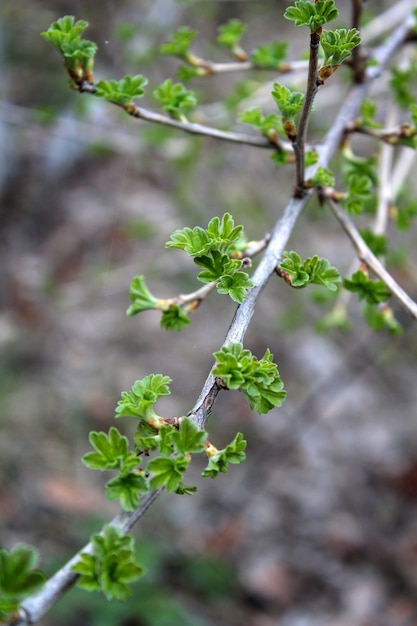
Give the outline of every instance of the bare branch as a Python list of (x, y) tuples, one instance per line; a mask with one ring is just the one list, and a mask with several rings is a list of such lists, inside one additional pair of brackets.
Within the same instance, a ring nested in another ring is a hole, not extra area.
[(366, 264), (386, 285), (392, 294), (413, 317), (417, 320), (417, 305), (394, 279), (368, 247), (352, 221), (336, 202), (330, 198), (326, 198), (333, 212), (353, 244), (360, 260)]

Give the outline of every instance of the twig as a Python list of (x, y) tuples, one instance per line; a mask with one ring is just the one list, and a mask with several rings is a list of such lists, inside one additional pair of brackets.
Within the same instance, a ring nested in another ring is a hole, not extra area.
[[(273, 272), (299, 217), (312, 194), (312, 190), (307, 190), (303, 198), (291, 198), (282, 217), (276, 224), (272, 232), (270, 243), (253, 277), (255, 286), (249, 293), (246, 299), (237, 309), (228, 331), (225, 342), (238, 341), (243, 339), (252, 317), (257, 300)], [(359, 105), (365, 96), (370, 84), (379, 74), (408, 34), (408, 22), (397, 30), (385, 45), (378, 49), (377, 56), (379, 67), (369, 69), (367, 73), (367, 81), (352, 87), (319, 151), (319, 160), (315, 167), (328, 165), (342, 138), (347, 124), (357, 115)], [(47, 581), (41, 591), (24, 600), (19, 611), (19, 617), (14, 621), (15, 626), (35, 623), (47, 612), (49, 608), (73, 586), (77, 577), (70, 569), (77, 558), (78, 554)], [(210, 372), (200, 395), (190, 414), (198, 425), (204, 425), (213, 404), (220, 390)], [(128, 533), (162, 491), (155, 491), (143, 498), (138, 508), (130, 513), (121, 513), (110, 522)], [(91, 550), (91, 543), (82, 550), (87, 551)]]
[[(381, 149), (378, 181), (379, 179), (378, 207), (376, 217), (374, 221), (373, 231), (378, 235), (383, 235), (386, 231), (389, 214), (389, 206), (392, 199), (391, 178), (390, 174), (392, 170), (393, 156), (393, 150), (391, 146), (384, 144)], [(388, 109), (386, 122), (388, 126), (392, 125), (396, 120), (398, 111), (396, 106), (392, 102)]]
[[(362, 58), (362, 48), (361, 44), (352, 49), (352, 65), (354, 81), (357, 83), (363, 82), (365, 76), (363, 59)], [(351, 22), (352, 28), (360, 29), (361, 17), (362, 12), (363, 0), (352, 0), (352, 18)]]
[(335, 201), (331, 198), (327, 198), (330, 207), (353, 244), (360, 260), (366, 264), (386, 285), (392, 294), (413, 317), (417, 320), (417, 305), (393, 278), (371, 251), (361, 236), (353, 222)]
[(249, 60), (243, 61), (221, 62), (215, 62), (202, 59), (199, 59), (199, 62), (194, 61), (191, 67), (203, 68), (206, 72), (206, 76), (237, 71), (246, 71), (250, 70), (261, 71), (272, 71), (281, 74), (286, 74), (305, 70), (308, 66), (308, 62), (303, 60), (297, 61), (283, 62), (274, 68), (264, 68), (255, 64)]
[(299, 119), (296, 138), (293, 144), (296, 162), (296, 178), (295, 197), (302, 197), (305, 192), (304, 184), (305, 176), (305, 147), (308, 124), (315, 96), (317, 92), (319, 85), (317, 77), (318, 69), (318, 55), (320, 43), (320, 38), (321, 28), (320, 30), (310, 33), (310, 52), (307, 82), (303, 105)]

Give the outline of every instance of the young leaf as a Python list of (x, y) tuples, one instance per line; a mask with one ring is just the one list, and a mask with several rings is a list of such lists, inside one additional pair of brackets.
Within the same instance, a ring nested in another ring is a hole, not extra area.
[(182, 229), (174, 231), (171, 235), (171, 240), (165, 244), (165, 248), (175, 248), (183, 250), (190, 256), (201, 256), (207, 253), (210, 248), (210, 241), (207, 232), (200, 227), (196, 227), (193, 229), (186, 227)]
[(130, 392), (122, 392), (122, 398), (118, 403), (116, 410), (116, 417), (126, 416), (135, 416), (146, 419), (154, 415), (153, 406), (159, 397), (170, 394), (168, 385), (171, 381), (170, 377), (160, 374), (151, 374), (141, 379), (136, 381), (132, 387)]
[(403, 330), (402, 326), (395, 317), (391, 308), (385, 304), (381, 307), (373, 305), (366, 304), (363, 311), (364, 318), (370, 327), (377, 331), (387, 330), (392, 334), (397, 336), (402, 334)]
[(203, 451), (206, 446), (204, 444), (207, 438), (207, 433), (202, 430), (198, 430), (197, 426), (190, 418), (186, 417), (181, 420), (179, 430), (174, 431), (172, 434), (172, 438), (176, 451), (180, 453), (194, 453)]
[(325, 24), (336, 19), (338, 15), (338, 11), (333, 0), (317, 0), (315, 3), (308, 0), (296, 0), (293, 7), (288, 7), (284, 13), (284, 17), (289, 20), (294, 21), (296, 27), (305, 26), (309, 26), (311, 33), (316, 31)]
[(241, 38), (247, 29), (247, 25), (239, 20), (237, 19), (232, 19), (225, 24), (219, 26), (218, 29), (219, 34), (217, 38), (218, 43), (227, 47), (233, 52), (237, 45), (238, 45)]
[(138, 464), (138, 459), (133, 455), (134, 458), (132, 459), (128, 449), (128, 441), (127, 437), (121, 435), (117, 428), (111, 427), (107, 436), (104, 432), (91, 431), (89, 437), (90, 444), (95, 448), (96, 452), (87, 453), (82, 460), (85, 465), (91, 469), (105, 470), (112, 469), (121, 469), (127, 460), (129, 466), (134, 461), (133, 467)]
[(181, 331), (185, 327), (190, 324), (191, 321), (188, 314), (184, 308), (177, 305), (170, 305), (167, 309), (162, 312), (161, 320), (160, 325), (167, 330), (174, 330)]
[(334, 283), (340, 282), (341, 278), (339, 272), (335, 267), (331, 266), (328, 260), (317, 256), (309, 257), (303, 261), (299, 255), (293, 251), (283, 253), (281, 262), (279, 268), (284, 272), (284, 276), (291, 286), (297, 288), (305, 287), (307, 284), (312, 283), (324, 286), (331, 291), (336, 291), (338, 286)]
[(141, 75), (129, 76), (131, 75), (127, 75), (118, 81), (113, 80), (107, 81), (99, 81), (96, 86), (96, 96), (97, 96), (122, 106), (129, 104), (136, 98), (142, 97), (145, 92), (144, 88), (148, 82), (148, 79)]
[(272, 95), (280, 110), (284, 119), (290, 121), (294, 120), (295, 116), (301, 111), (304, 99), (304, 94), (301, 92), (293, 91), (277, 82), (273, 82), (273, 88)]
[(322, 48), (324, 52), (323, 66), (335, 66), (339, 65), (350, 55), (352, 50), (359, 45), (361, 40), (360, 38), (359, 31), (355, 28), (350, 29), (338, 29), (331, 31), (323, 30), (322, 35), (320, 40)]
[(230, 260), (229, 256), (224, 254), (217, 250), (212, 250), (208, 256), (199, 256), (194, 258), (194, 262), (199, 266), (205, 268), (204, 271), (200, 272), (197, 277), (201, 282), (208, 283), (215, 281), (221, 278)]
[(106, 497), (110, 500), (119, 500), (122, 508), (126, 511), (132, 511), (139, 506), (139, 493), (145, 493), (149, 491), (149, 488), (147, 480), (143, 472), (134, 472), (130, 471), (129, 473), (121, 474), (106, 483)]
[(248, 290), (253, 287), (253, 283), (246, 272), (238, 271), (231, 275), (225, 275), (220, 278), (217, 284), (217, 291), (221, 294), (228, 294), (232, 300), (238, 303), (242, 303), (247, 294)]
[(45, 578), (44, 574), (40, 570), (34, 569), (38, 559), (38, 552), (30, 546), (18, 544), (10, 550), (3, 548), (0, 549), (0, 596), (7, 601), (20, 603), (18, 602), (36, 591), (44, 584)]
[(97, 562), (97, 558), (93, 555), (86, 553), (81, 553), (79, 560), (76, 564), (72, 566), (71, 570), (79, 574), (79, 577), (76, 584), (87, 591), (97, 591), (101, 589), (101, 586), (98, 572), (96, 566)]
[(130, 285), (129, 293), (129, 297), (132, 303), (127, 310), (126, 315), (129, 316), (133, 316), (143, 311), (156, 308), (157, 300), (150, 292), (146, 285), (144, 275), (140, 275), (134, 277)]
[(388, 241), (386, 235), (375, 234), (373, 230), (367, 228), (359, 230), (359, 231), (366, 244), (371, 250), (375, 256), (382, 256), (387, 254), (388, 248)]
[(178, 57), (187, 61), (189, 53), (189, 47), (197, 35), (197, 32), (187, 27), (181, 27), (173, 34), (171, 39), (160, 47), (160, 51), (162, 54), (166, 54)]
[(239, 116), (240, 121), (250, 125), (261, 132), (266, 137), (272, 141), (274, 141), (278, 134), (284, 134), (282, 119), (278, 114), (269, 114), (264, 116), (259, 108), (254, 108), (243, 112)]
[(286, 42), (273, 42), (268, 44), (257, 47), (251, 54), (251, 60), (254, 65), (259, 68), (273, 70), (279, 70), (286, 57), (288, 45)]
[(343, 279), (343, 286), (349, 291), (358, 293), (359, 300), (364, 300), (370, 304), (378, 304), (386, 301), (391, 296), (391, 292), (388, 289), (383, 281), (370, 280), (362, 270), (356, 271), (350, 279)]
[(164, 457), (160, 457), (153, 459), (148, 463), (147, 468), (151, 474), (150, 485), (152, 489), (157, 489), (163, 486), (170, 492), (175, 492), (180, 485), (181, 484), (183, 475), (187, 469), (189, 462), (187, 458), (183, 455), (179, 455), (172, 458)]
[(185, 121), (185, 112), (197, 105), (197, 99), (194, 92), (186, 88), (183, 84), (179, 83), (174, 84), (171, 79), (166, 79), (153, 93), (154, 97), (159, 101), (165, 111), (167, 111), (173, 118)]
[(380, 128), (381, 124), (375, 121), (375, 117), (377, 113), (377, 106), (375, 102), (369, 98), (365, 98), (360, 107), (361, 118), (360, 119), (360, 124), (372, 128)]
[(370, 177), (365, 174), (365, 175), (353, 173), (348, 178), (348, 189), (347, 196), (342, 200), (342, 205), (349, 213), (359, 215), (362, 211), (365, 204), (372, 196), (372, 181)]
[(218, 474), (220, 472), (226, 473), (228, 464), (240, 464), (245, 460), (246, 456), (245, 451), (247, 443), (243, 438), (242, 433), (237, 433), (233, 441), (222, 450), (217, 451), (217, 453), (210, 457), (206, 469), (202, 472), (202, 476), (205, 477), (215, 478)]

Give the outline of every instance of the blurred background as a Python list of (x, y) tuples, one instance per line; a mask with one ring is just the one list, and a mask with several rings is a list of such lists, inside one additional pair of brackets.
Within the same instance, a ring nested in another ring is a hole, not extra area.
[[(156, 311), (126, 319), (129, 284), (135, 274), (145, 274), (149, 288), (158, 297), (170, 297), (198, 288), (192, 261), (181, 253), (163, 248), (173, 229), (206, 224), (214, 216), (229, 211), (251, 239), (261, 239), (281, 213), (291, 194), (293, 167), (277, 169), (266, 150), (190, 136), (133, 119), (106, 103), (70, 90), (59, 55), (39, 34), (66, 13), (91, 22), (85, 36), (98, 44), (95, 78), (115, 79), (140, 72), (149, 78), (149, 89), (140, 104), (159, 111), (151, 90), (176, 73), (179, 61), (158, 55), (158, 48), (178, 26), (186, 24), (200, 32), (193, 49), (204, 58), (227, 61), (227, 53), (214, 43), (218, 25), (236, 16), (250, 25), (243, 42), (248, 51), (263, 43), (290, 38), (290, 60), (307, 50), (306, 34), (282, 19), (287, 2), (252, 0), (197, 1), (187, 4), (166, 0), (90, 0), (2, 0), (0, 18), (0, 546), (26, 542), (39, 548), (42, 568), (50, 575), (119, 511), (117, 505), (105, 501), (103, 485), (108, 478), (84, 468), (80, 459), (89, 449), (89, 430), (109, 430), (120, 393), (149, 372), (172, 376), (171, 396), (157, 404), (161, 415), (185, 415), (194, 404), (212, 364), (212, 352), (221, 345), (236, 306), (229, 298), (213, 295), (194, 313), (191, 326), (181, 333), (162, 331)], [(372, 331), (363, 319), (356, 298), (335, 301), (348, 308), (342, 327), (322, 332), (335, 310), (335, 302), (317, 289), (296, 291), (272, 278), (259, 303), (244, 343), (259, 357), (270, 347), (288, 392), (285, 405), (265, 416), (252, 415), (243, 395), (221, 393), (208, 424), (211, 440), (220, 448), (240, 430), (248, 440), (247, 461), (214, 480), (200, 479), (201, 463), (196, 459), (186, 483), (200, 487), (194, 497), (163, 495), (135, 528), (139, 559), (149, 571), (126, 604), (108, 603), (102, 596), (73, 590), (40, 622), (46, 625), (137, 626), (208, 625), (249, 626), (401, 626), (417, 624), (417, 337), (412, 319), (393, 302), (402, 335)], [(238, 112), (256, 105), (274, 111), (270, 95), (271, 72), (234, 73), (190, 82), (202, 102), (193, 120), (251, 133), (250, 129), (236, 122)], [(302, 256), (323, 255), (344, 274), (356, 268), (352, 248), (329, 211), (311, 203), (288, 244)], [(416, 299), (416, 230), (400, 234), (390, 225), (389, 267), (402, 286)], [(349, 74), (345, 68), (319, 92), (310, 138), (322, 138), (346, 93)], [(373, 89), (382, 123), (388, 111), (386, 92), (381, 84)], [(397, 3), (371, 0), (365, 4), (367, 19)], [(360, 154), (370, 155), (380, 147), (363, 139), (354, 145)], [(341, 24), (349, 25), (349, 2), (342, 2)], [(302, 87), (303, 75), (284, 79)], [(415, 179), (407, 194), (415, 194)]]

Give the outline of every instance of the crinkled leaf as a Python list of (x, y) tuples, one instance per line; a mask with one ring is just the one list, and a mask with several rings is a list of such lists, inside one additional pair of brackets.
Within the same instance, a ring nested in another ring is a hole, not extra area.
[(189, 462), (185, 456), (180, 455), (172, 458), (164, 457), (160, 457), (153, 459), (148, 463), (147, 468), (151, 474), (150, 485), (152, 489), (156, 489), (165, 486), (167, 491), (174, 492), (178, 488), (182, 481), (182, 477), (186, 470)]
[(323, 25), (336, 19), (338, 15), (338, 11), (333, 0), (317, 0), (315, 3), (308, 0), (296, 0), (293, 6), (287, 8), (284, 14), (284, 17), (289, 20), (294, 21), (295, 27), (308, 26), (312, 32), (314, 32)]
[(247, 29), (247, 25), (238, 19), (231, 19), (225, 24), (219, 26), (218, 31), (217, 42), (222, 45), (226, 46), (227, 48), (232, 49), (239, 43), (239, 41)]
[(181, 420), (179, 430), (174, 431), (172, 434), (172, 438), (176, 451), (180, 453), (194, 453), (203, 451), (205, 446), (204, 444), (207, 438), (207, 433), (203, 430), (199, 430), (197, 426), (190, 418), (186, 417)]
[(158, 398), (170, 394), (170, 391), (168, 386), (171, 381), (170, 377), (159, 374), (150, 374), (140, 380), (135, 381), (130, 392), (122, 392), (122, 398), (118, 403), (116, 410), (116, 417), (126, 416), (124, 415), (141, 417), (146, 419), (153, 412), (152, 408)]
[(220, 472), (226, 473), (228, 464), (240, 464), (245, 460), (246, 456), (245, 451), (247, 443), (244, 439), (242, 433), (237, 433), (233, 441), (222, 450), (219, 450), (214, 456), (210, 457), (207, 467), (202, 473), (203, 477), (215, 478), (218, 474)]
[(277, 82), (273, 82), (273, 88), (272, 95), (285, 120), (293, 120), (297, 114), (301, 111), (304, 99), (304, 95), (302, 92), (294, 91), (285, 86)]
[(108, 434), (101, 432), (91, 431), (89, 437), (90, 444), (97, 451), (88, 453), (81, 459), (85, 465), (91, 469), (105, 470), (112, 469), (120, 469), (126, 465), (130, 468), (138, 464), (138, 462), (133, 453), (129, 453), (127, 437), (121, 435), (117, 428), (111, 427)]
[(144, 88), (148, 82), (148, 79), (141, 75), (129, 76), (131, 75), (127, 75), (118, 81), (113, 80), (105, 81), (99, 81), (96, 86), (96, 95), (107, 100), (123, 106), (124, 105), (132, 102), (133, 99), (144, 96)]
[(130, 284), (129, 297), (132, 303), (127, 310), (126, 315), (131, 316), (138, 314), (140, 312), (156, 308), (157, 300), (150, 292), (146, 285), (144, 275), (139, 275), (134, 277)]
[(200, 227), (190, 228), (186, 227), (182, 229), (174, 231), (170, 236), (171, 240), (166, 243), (165, 248), (175, 248), (183, 250), (190, 256), (200, 256), (206, 254), (210, 248), (210, 242), (209, 237), (206, 231)]
[(71, 567), (71, 571), (78, 573), (79, 577), (77, 581), (77, 586), (86, 590), (87, 591), (97, 591), (101, 589), (101, 586), (99, 578), (99, 563), (96, 556), (86, 553), (82, 553), (79, 558), (76, 564)]
[(373, 280), (369, 279), (362, 270), (356, 271), (350, 279), (343, 279), (343, 286), (349, 291), (358, 293), (359, 300), (363, 300), (370, 304), (378, 304), (386, 301), (391, 296), (391, 292), (388, 289), (383, 281)]
[(273, 42), (268, 44), (257, 47), (251, 54), (251, 61), (256, 66), (265, 69), (278, 70), (285, 59), (287, 53), (288, 43), (284, 42)]
[(217, 250), (212, 250), (209, 255), (195, 257), (194, 262), (200, 267), (206, 268), (201, 272), (199, 273), (197, 277), (201, 282), (208, 283), (218, 280), (223, 274), (230, 260), (228, 256), (223, 254)]
[(231, 298), (233, 300), (238, 303), (242, 303), (247, 294), (248, 290), (253, 287), (253, 283), (246, 272), (238, 271), (231, 275), (226, 275), (221, 277), (217, 284), (217, 291), (221, 294), (228, 294)]
[(189, 53), (189, 47), (197, 35), (197, 32), (187, 27), (181, 27), (174, 33), (169, 41), (163, 44), (160, 48), (160, 53), (179, 57), (186, 60)]
[(184, 308), (177, 305), (170, 305), (164, 312), (163, 310), (160, 325), (167, 330), (174, 330), (181, 331), (185, 327), (189, 325), (191, 321), (188, 314)]
[(39, 589), (43, 584), (45, 580), (44, 574), (39, 569), (34, 569), (39, 557), (37, 551), (29, 545), (18, 544), (10, 550), (3, 548), (0, 549), (0, 595), (4, 600), (14, 602), (22, 599), (30, 595)]
[(323, 30), (320, 41), (324, 52), (325, 57), (323, 61), (323, 66), (327, 65), (332, 66), (340, 65), (351, 53), (352, 49), (359, 45), (361, 40), (360, 38), (359, 31), (355, 28), (350, 29), (338, 29), (331, 31)]
[(121, 474), (107, 482), (106, 487), (106, 497), (110, 500), (119, 500), (122, 508), (126, 511), (133, 511), (139, 504), (139, 493), (146, 493), (149, 488), (146, 477), (145, 477), (143, 472), (132, 472)]
[(171, 79), (166, 79), (153, 93), (154, 97), (159, 101), (163, 109), (169, 113), (173, 117), (177, 119), (182, 119), (183, 114), (188, 110), (196, 106), (197, 102), (197, 99), (194, 92), (188, 89), (181, 83), (173, 83)]

